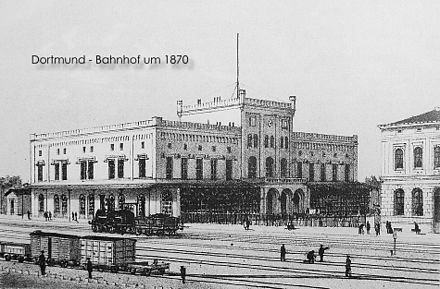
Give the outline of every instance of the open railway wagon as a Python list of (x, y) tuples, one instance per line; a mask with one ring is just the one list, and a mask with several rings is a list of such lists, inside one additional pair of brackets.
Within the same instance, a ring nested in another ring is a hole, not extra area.
[(98, 210), (95, 215), (92, 221), (89, 222), (93, 232), (101, 232), (118, 233), (122, 234), (127, 233), (141, 235), (141, 234), (150, 235), (162, 235), (166, 234), (171, 235), (176, 234), (177, 231), (183, 229), (180, 218), (171, 216), (164, 214), (156, 214), (145, 217), (135, 217), (133, 213), (128, 210), (124, 210), (105, 212), (101, 210)]
[(31, 260), (30, 255), (31, 257), (31, 248), (30, 244), (0, 241), (0, 257), (5, 259), (7, 261), (13, 260), (17, 260), (20, 262), (26, 261), (30, 261)]

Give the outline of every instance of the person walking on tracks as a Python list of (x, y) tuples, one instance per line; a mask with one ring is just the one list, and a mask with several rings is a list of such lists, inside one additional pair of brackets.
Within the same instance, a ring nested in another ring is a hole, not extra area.
[(285, 245), (283, 244), (280, 249), (280, 260), (282, 261), (286, 261), (286, 252)]
[(182, 267), (181, 265), (180, 270), (182, 283), (185, 283), (186, 275), (186, 269), (183, 265)]
[(325, 250), (328, 250), (329, 248), (330, 247), (325, 247), (325, 249), (321, 243), (318, 253), (320, 257), (320, 262), (323, 262), (323, 258)]
[(41, 255), (40, 253), (38, 260), (39, 267), (40, 265), (41, 274), (44, 275), (47, 273), (45, 272), (46, 266), (46, 259), (44, 255), (44, 251), (41, 251)]
[(345, 271), (345, 276), (348, 277), (352, 277), (351, 270), (351, 260), (349, 255), (348, 254), (346, 258)]
[(93, 266), (91, 261), (90, 258), (87, 258), (87, 265), (86, 265), (88, 273), (88, 278), (91, 279), (92, 279), (92, 276)]

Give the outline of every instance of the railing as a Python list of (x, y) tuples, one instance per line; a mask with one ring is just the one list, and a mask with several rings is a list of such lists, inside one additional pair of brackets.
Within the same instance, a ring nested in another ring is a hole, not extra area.
[(347, 142), (352, 142), (357, 141), (358, 138), (357, 135), (350, 136), (330, 135), (314, 133), (298, 132), (293, 132), (291, 137), (295, 140), (312, 140), (317, 141), (315, 140), (331, 141), (335, 141), (342, 142), (340, 141)]
[(252, 225), (281, 226), (286, 226), (288, 223), (297, 226), (329, 227), (357, 227), (361, 224), (366, 224), (366, 216), (353, 215), (341, 216), (328, 216), (304, 214), (272, 214), (244, 213), (235, 212), (227, 213), (204, 212), (181, 212), (181, 218), (184, 223), (206, 223), (229, 224), (243, 224), (245, 220), (249, 220)]

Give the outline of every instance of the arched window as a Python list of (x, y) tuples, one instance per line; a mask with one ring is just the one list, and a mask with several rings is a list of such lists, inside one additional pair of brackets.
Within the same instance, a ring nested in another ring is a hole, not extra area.
[(81, 215), (85, 215), (86, 209), (86, 200), (84, 195), (82, 193), (79, 197), (79, 214)]
[(289, 147), (288, 140), (289, 140), (287, 136), (285, 136), (285, 141), (284, 142), (285, 144), (284, 145), (285, 149), (288, 149)]
[(399, 148), (395, 150), (395, 169), (403, 169), (403, 150)]
[(281, 136), (280, 139), (280, 148), (283, 148), (284, 146), (284, 137)]
[(115, 209), (115, 198), (113, 194), (110, 194), (110, 195), (107, 200), (107, 207), (108, 211), (114, 211)]
[(324, 181), (322, 182), (326, 181), (326, 165), (323, 163), (321, 163), (320, 174), (321, 181)]
[(257, 168), (257, 161), (256, 157), (252, 156), (248, 159), (248, 178), (256, 178)]
[(248, 148), (252, 147), (252, 134), (249, 134), (248, 137), (247, 146)]
[(264, 147), (267, 148), (269, 147), (269, 139), (268, 135), (265, 135), (264, 138)]
[(256, 134), (254, 134), (253, 139), (253, 143), (255, 148), (259, 147), (258, 146), (258, 135)]
[(281, 177), (287, 177), (287, 161), (284, 157), (282, 160), (281, 158), (280, 165), (280, 169)]
[(440, 168), (440, 146), (436, 146), (434, 149), (434, 168)]
[(61, 211), (62, 215), (67, 215), (67, 199), (66, 195), (62, 195), (61, 198)]
[(172, 195), (170, 191), (164, 191), (161, 196), (161, 212), (164, 214), (168, 215), (172, 215)]
[(39, 207), (39, 212), (44, 212), (44, 195), (42, 194), (40, 194), (38, 198), (38, 205), (39, 203), (38, 209)]
[(423, 216), (423, 193), (421, 189), (417, 188), (413, 190), (412, 195), (412, 215), (415, 216)]
[(59, 214), (60, 212), (60, 202), (59, 197), (58, 195), (54, 195), (54, 214)]
[(274, 163), (273, 158), (269, 157), (267, 158), (266, 159), (266, 177), (273, 177), (273, 165)]
[(95, 205), (95, 199), (94, 194), (90, 194), (88, 197), (88, 213), (91, 217), (92, 216), (94, 215)]
[(397, 189), (394, 193), (394, 215), (404, 215), (404, 191), (401, 189)]
[(274, 143), (275, 141), (274, 136), (271, 136), (270, 139), (270, 147), (273, 148), (274, 148)]
[(416, 147), (414, 150), (414, 168), (422, 168), (423, 166), (423, 162), (422, 160), (423, 156), (423, 152), (421, 147)]
[(120, 210), (124, 209), (125, 199), (125, 197), (123, 193), (121, 193), (123, 192), (119, 193), (118, 198), (118, 207)]

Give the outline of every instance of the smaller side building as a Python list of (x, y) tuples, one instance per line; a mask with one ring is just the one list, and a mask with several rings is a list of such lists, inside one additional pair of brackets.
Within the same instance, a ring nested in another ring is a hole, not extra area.
[(418, 223), (422, 231), (440, 233), (440, 107), (436, 107), (434, 110), (399, 121), (388, 124), (379, 125), (382, 135), (382, 203), (382, 222), (391, 221), (394, 227), (407, 227), (406, 231), (415, 226), (414, 222)]
[(23, 215), (28, 213), (26, 212), (31, 212), (31, 192), (30, 188), (12, 188), (5, 193), (6, 215)]

